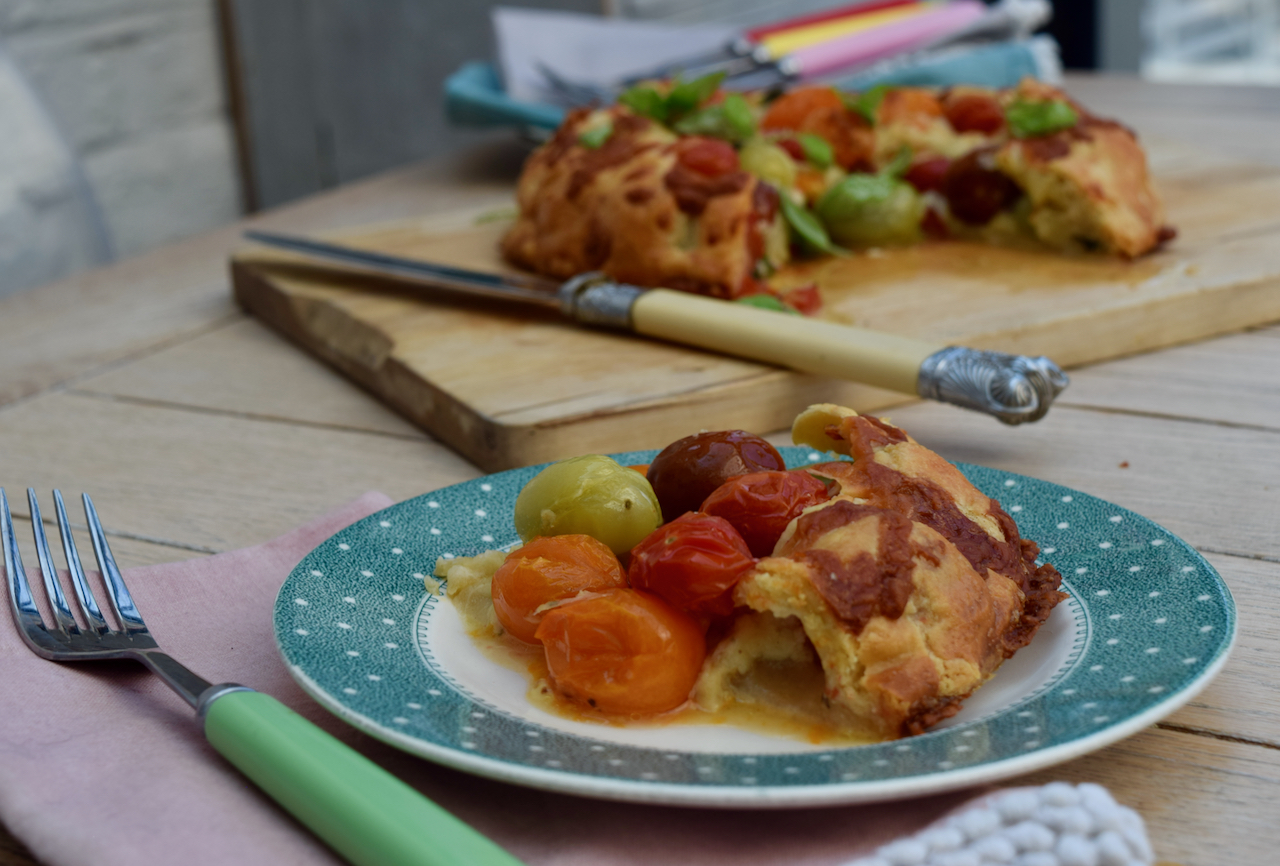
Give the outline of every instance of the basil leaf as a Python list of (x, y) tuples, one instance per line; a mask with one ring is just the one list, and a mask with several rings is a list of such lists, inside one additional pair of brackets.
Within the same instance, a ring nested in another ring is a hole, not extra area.
[(877, 112), (889, 88), (886, 84), (879, 84), (856, 96), (846, 96), (845, 100), (847, 107), (861, 115), (872, 125), (876, 125)]
[(661, 123), (666, 123), (667, 116), (666, 98), (653, 87), (637, 85), (622, 93), (618, 99), (619, 103), (627, 107), (638, 115), (650, 118)]
[(814, 133), (802, 133), (797, 134), (797, 140), (800, 145), (806, 160), (818, 168), (825, 169), (834, 164), (835, 158), (833, 146), (824, 138)]
[(1077, 112), (1066, 102), (1059, 100), (1052, 100), (1036, 102), (1017, 100), (1008, 106), (1005, 111), (1006, 120), (1013, 136), (1017, 138), (1029, 138), (1042, 136), (1075, 126), (1079, 119)]
[(764, 294), (757, 294), (736, 299), (735, 303), (767, 310), (786, 313), (794, 315), (801, 315), (799, 311), (787, 305), (775, 296)]
[(725, 72), (714, 72), (687, 82), (677, 79), (676, 84), (667, 95), (665, 101), (667, 119), (675, 120), (696, 109), (714, 94), (725, 76)]
[(580, 133), (578, 139), (580, 144), (589, 149), (599, 149), (612, 136), (614, 128), (611, 120)]
[(730, 94), (721, 103), (698, 110), (677, 121), (673, 126), (674, 130), (685, 135), (700, 135), (718, 138), (736, 143), (740, 143), (755, 133), (755, 121), (747, 102), (740, 94)]
[(847, 255), (847, 251), (837, 246), (832, 242), (825, 226), (810, 210), (794, 202), (784, 193), (780, 198), (780, 208), (786, 221), (793, 231), (807, 247), (826, 254), (842, 256)]

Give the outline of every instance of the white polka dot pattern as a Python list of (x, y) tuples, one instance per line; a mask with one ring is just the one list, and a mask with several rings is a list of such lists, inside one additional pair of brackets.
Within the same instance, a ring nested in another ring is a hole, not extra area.
[[(1061, 610), (1075, 617), (1075, 633), (1057, 670), (1012, 703), (907, 741), (854, 748), (743, 754), (681, 748), (679, 737), (656, 749), (543, 726), (482, 696), (431, 650), (432, 621), (447, 602), (423, 588), (437, 561), (516, 543), (511, 517), (515, 495), (540, 466), (502, 473), (411, 499), (343, 530), (303, 560), (282, 587), (275, 611), (276, 637), (291, 671), (306, 690), (355, 726), (409, 751), (465, 770), (548, 789), (654, 802), (758, 806), (848, 802), (945, 790), (1038, 768), (1115, 739), (1173, 709), (1220, 664), (1237, 628), (1231, 597), (1210, 565), (1190, 547), (1150, 521), (1093, 497), (1028, 478), (979, 467), (961, 467), (980, 489), (999, 498), (1026, 536), (1042, 543), (1041, 558), (1056, 564), (1072, 597)], [(1052, 855), (1059, 864), (1085, 857), (1076, 841), (1057, 849), (1016, 848), (1017, 856)], [(810, 451), (782, 449), (792, 466), (810, 462)], [(1079, 813), (1042, 815), (1079, 829)], [(625, 465), (650, 461), (653, 451), (618, 456)], [(998, 856), (1013, 840), (983, 847), (981, 857)], [(1098, 841), (1093, 850), (1101, 857), (1114, 841)]]

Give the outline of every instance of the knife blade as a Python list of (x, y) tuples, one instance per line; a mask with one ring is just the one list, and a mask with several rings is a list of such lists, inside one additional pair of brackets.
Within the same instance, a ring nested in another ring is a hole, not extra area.
[(246, 239), (340, 265), (344, 271), (389, 278), (438, 296), (439, 292), (523, 303), (555, 310), (578, 324), (630, 332), (810, 373), (846, 379), (983, 412), (1011, 425), (1040, 420), (1070, 380), (1051, 359), (937, 344), (855, 326), (784, 314), (770, 310), (662, 288), (645, 289), (612, 280), (598, 272), (584, 273), (562, 283), (536, 276), (488, 273), (295, 236), (248, 229)]

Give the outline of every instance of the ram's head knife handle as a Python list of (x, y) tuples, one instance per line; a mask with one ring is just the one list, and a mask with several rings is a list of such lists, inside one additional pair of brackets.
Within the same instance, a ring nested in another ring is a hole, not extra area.
[(625, 330), (818, 374), (833, 376), (944, 402), (989, 414), (1008, 424), (1031, 422), (1043, 417), (1056, 397), (1070, 381), (1051, 359), (934, 344), (857, 327), (794, 316), (671, 290), (640, 288), (611, 281), (600, 273), (587, 273), (563, 283), (558, 293), (563, 314), (583, 324)]

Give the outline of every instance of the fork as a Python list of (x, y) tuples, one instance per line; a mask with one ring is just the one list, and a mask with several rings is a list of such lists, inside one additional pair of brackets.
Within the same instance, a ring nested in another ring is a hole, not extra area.
[(518, 866), (520, 861), (386, 771), (269, 696), (235, 683), (211, 684), (160, 650), (126, 587), (90, 497), (82, 495), (91, 541), (117, 626), (109, 625), (92, 591), (80, 561), (60, 491), (53, 491), (57, 521), (72, 586), (83, 625), (72, 612), (53, 561), (34, 489), (27, 489), (37, 557), (54, 624), (46, 625), (24, 571), (4, 490), (0, 487), (0, 533), (11, 608), (22, 639), (38, 656), (55, 661), (134, 658), (155, 673), (197, 712), (209, 742), (238, 769), (348, 861), (359, 866), (456, 866)]

